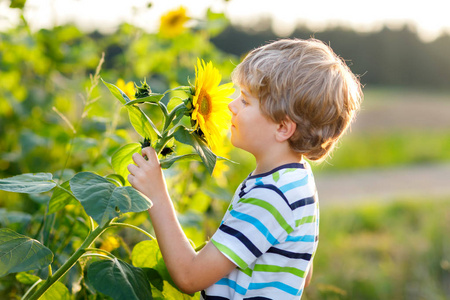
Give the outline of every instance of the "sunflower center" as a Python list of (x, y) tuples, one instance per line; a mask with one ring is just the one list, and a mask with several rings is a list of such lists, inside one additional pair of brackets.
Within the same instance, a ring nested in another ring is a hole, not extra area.
[(211, 97), (206, 93), (201, 93), (199, 97), (200, 101), (199, 106), (199, 111), (201, 115), (206, 116), (211, 112)]
[(182, 16), (178, 14), (173, 16), (171, 17), (173, 18), (170, 18), (168, 23), (172, 26), (175, 26), (182, 22)]

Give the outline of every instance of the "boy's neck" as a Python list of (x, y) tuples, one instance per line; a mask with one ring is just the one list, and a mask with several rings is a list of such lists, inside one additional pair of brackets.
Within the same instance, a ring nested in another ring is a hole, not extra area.
[(278, 167), (286, 164), (295, 163), (300, 163), (302, 160), (302, 155), (297, 153), (292, 152), (285, 156), (269, 155), (266, 157), (255, 157), (256, 161), (256, 167), (252, 174), (253, 175), (261, 174), (269, 172)]

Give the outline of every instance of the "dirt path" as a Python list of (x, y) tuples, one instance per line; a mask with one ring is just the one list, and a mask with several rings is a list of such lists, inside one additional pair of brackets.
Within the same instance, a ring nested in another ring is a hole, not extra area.
[(343, 202), (355, 204), (370, 201), (388, 201), (397, 198), (413, 197), (416, 199), (422, 197), (425, 199), (428, 197), (433, 198), (446, 196), (450, 197), (450, 163), (445, 163), (441, 164), (412, 166), (388, 169), (374, 169), (363, 171), (342, 172), (330, 174), (316, 174), (315, 179), (319, 194), (320, 203), (324, 206), (331, 205), (339, 205)]

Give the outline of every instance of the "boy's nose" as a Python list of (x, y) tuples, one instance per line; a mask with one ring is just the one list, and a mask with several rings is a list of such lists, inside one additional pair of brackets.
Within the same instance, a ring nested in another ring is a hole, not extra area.
[(237, 99), (235, 99), (228, 104), (228, 108), (234, 116), (237, 113), (236, 110), (235, 104)]

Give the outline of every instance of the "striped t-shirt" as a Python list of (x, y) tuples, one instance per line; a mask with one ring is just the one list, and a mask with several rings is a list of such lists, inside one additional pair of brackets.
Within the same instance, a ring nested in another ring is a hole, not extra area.
[(309, 166), (306, 162), (283, 165), (263, 174), (250, 176), (239, 186), (225, 215), (219, 228), (210, 241), (227, 257), (238, 266), (229, 274), (201, 293), (204, 299), (300, 299), (303, 291), (305, 277), (317, 247), (319, 214), (318, 199), (313, 175)]

